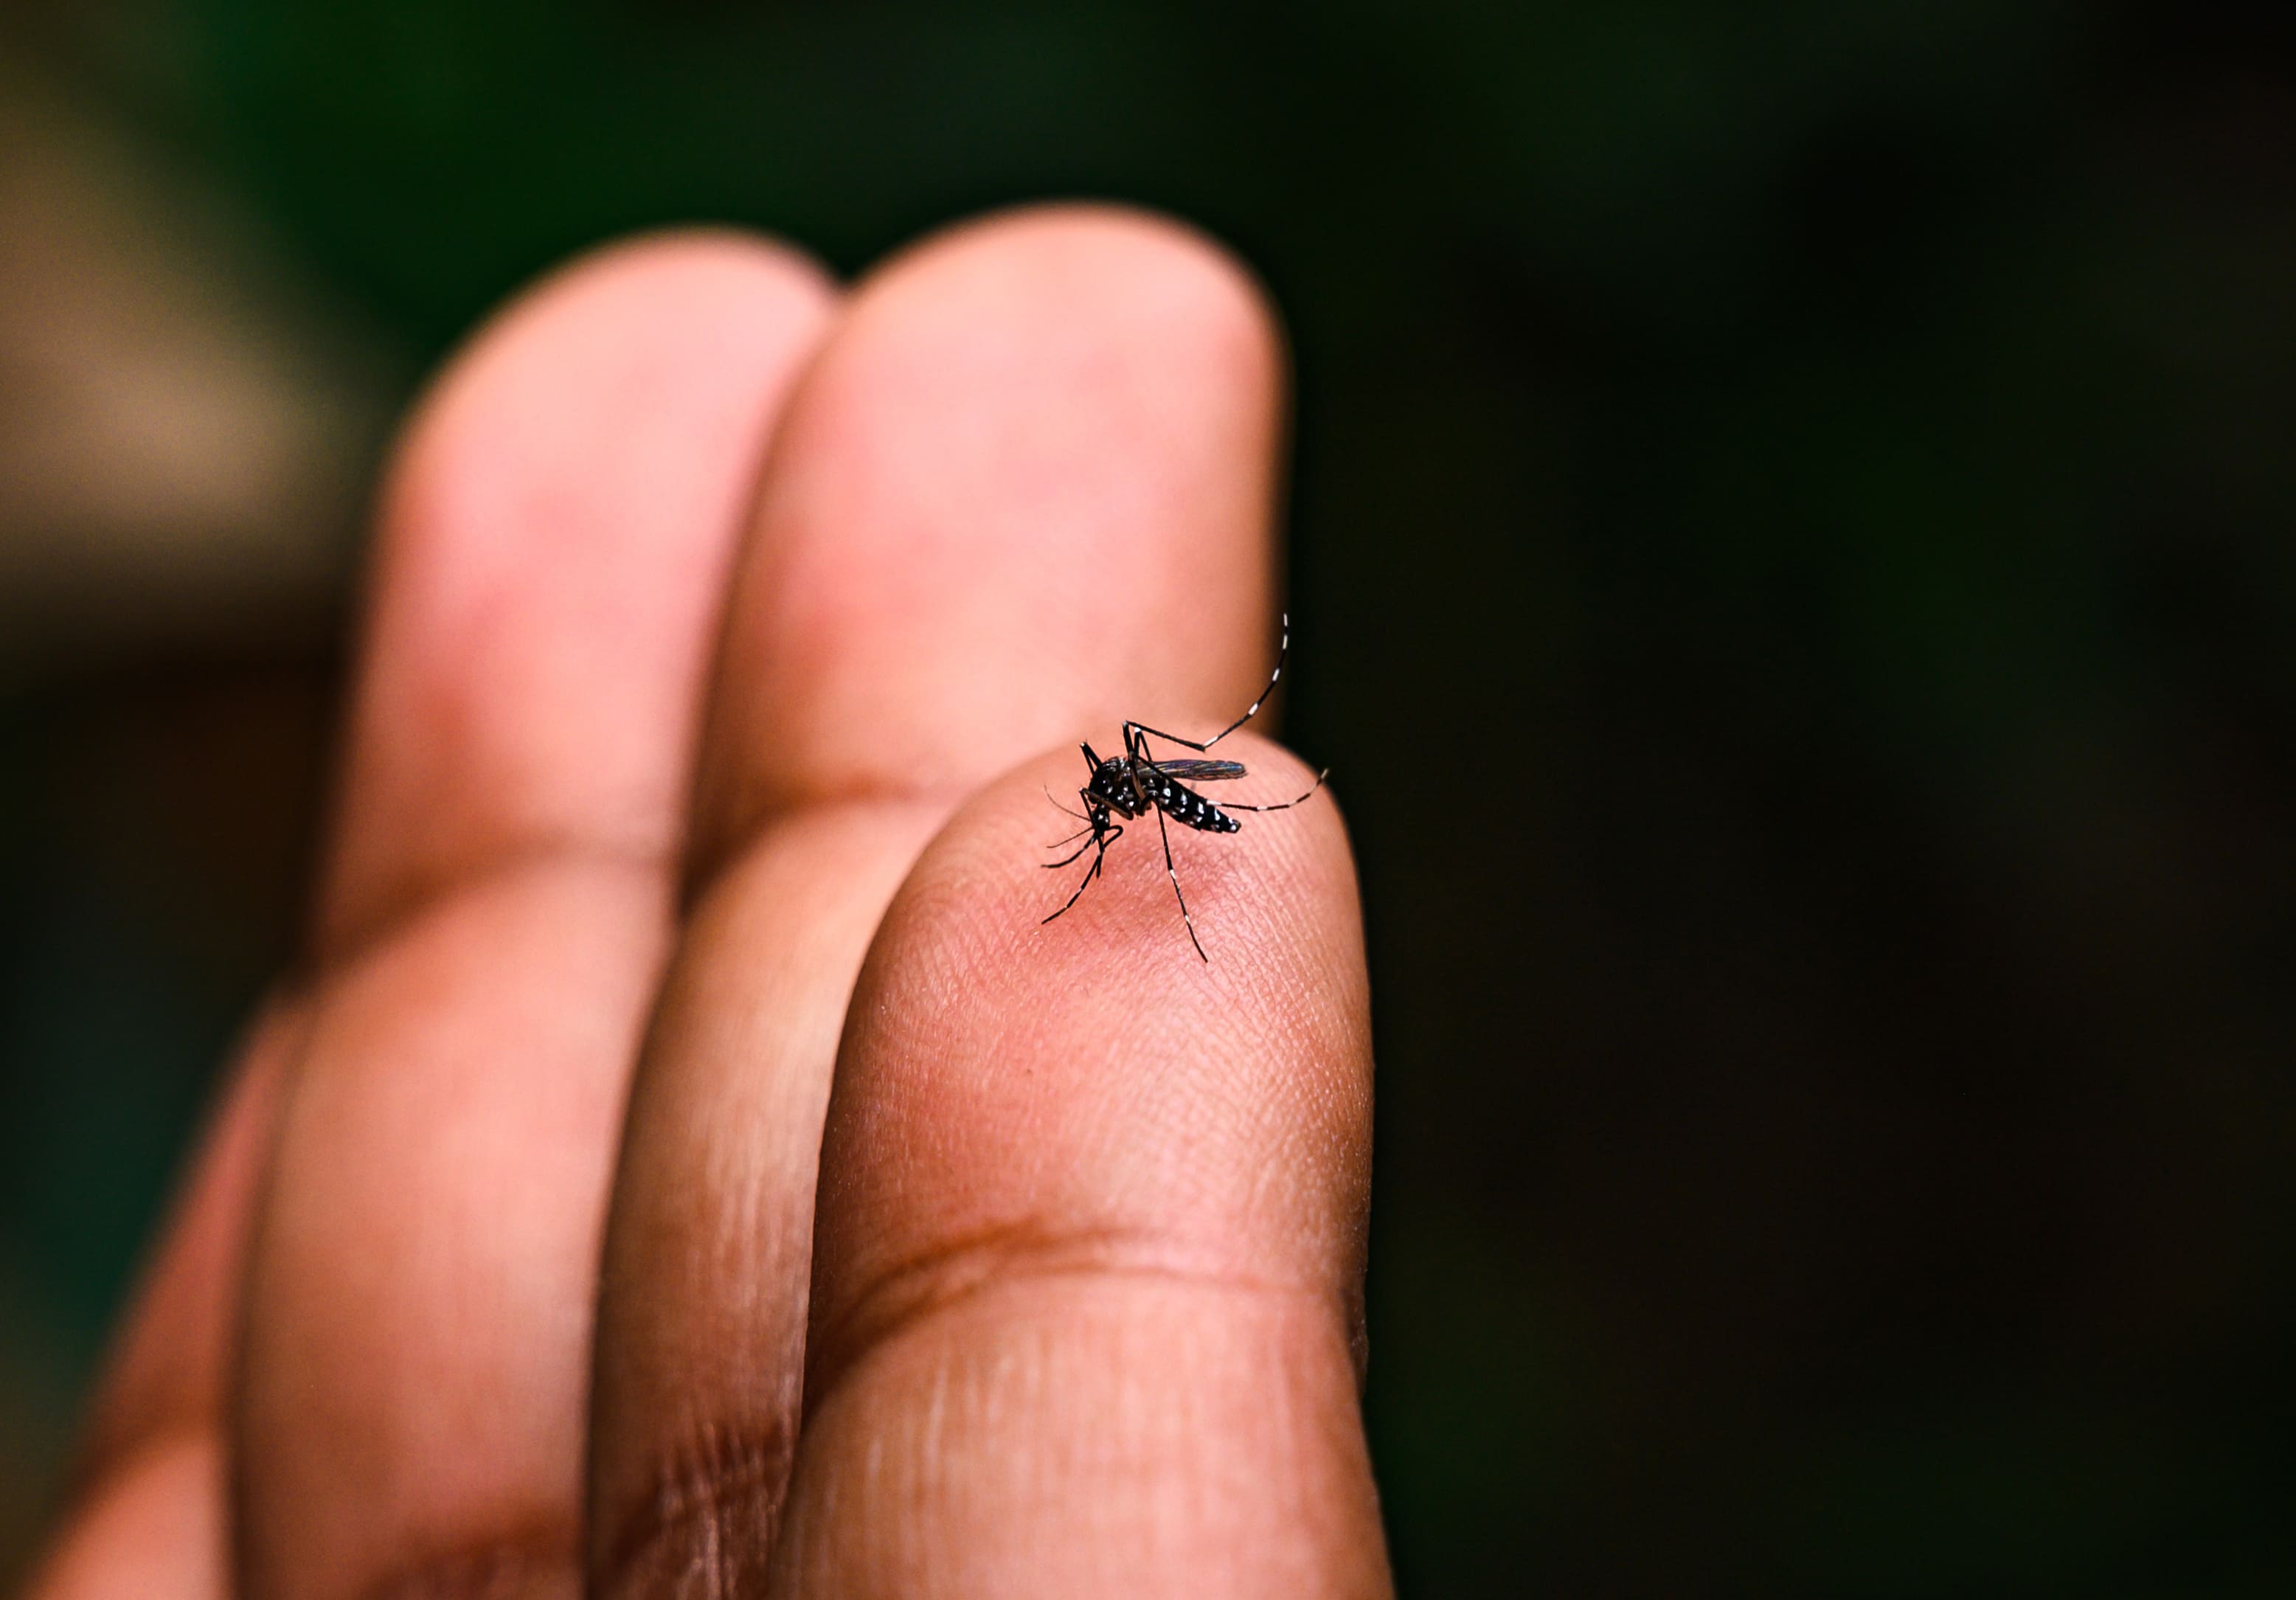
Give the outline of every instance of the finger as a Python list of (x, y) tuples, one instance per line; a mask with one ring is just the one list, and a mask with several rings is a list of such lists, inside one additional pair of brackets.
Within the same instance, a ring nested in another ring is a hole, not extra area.
[(863, 291), (792, 410), (734, 593), (701, 771), (699, 857), (709, 864), (777, 808), (853, 795), (964, 795), (1029, 751), (1126, 711), (1144, 718), (1221, 707), (1265, 672), (1275, 563), (1271, 532), (1281, 365), (1273, 318), (1245, 275), (1203, 240), (1168, 223), (1107, 209), (1061, 208), (1020, 213), (961, 230), (893, 263)]
[(225, 1595), (223, 1440), (224, 1398), (247, 1232), (282, 1081), (301, 1047), (307, 1008), (284, 1000), (268, 1008), (250, 1030), (223, 1099), (115, 1341), (75, 1473), (76, 1485), (46, 1558), (27, 1593), (36, 1600), (126, 1594), (199, 1600)]
[(958, 795), (1048, 739), (1071, 737), (1125, 709), (1182, 715), (1226, 705), (1265, 674), (1273, 567), (1268, 533), (1280, 368), (1271, 319), (1242, 274), (1193, 234), (1134, 214), (1067, 208), (1016, 214), (958, 230), (898, 259), (860, 289), (787, 416), (734, 587), (702, 762), (697, 835), (707, 867), (635, 1088), (608, 1241), (593, 1417), (593, 1581), (603, 1594), (750, 1592), (768, 1552), (798, 1422), (819, 1129), (850, 984), (887, 898)]
[(627, 246), (572, 267), (514, 305), (449, 371), (414, 422), (387, 492), (335, 852), (324, 883), (312, 1031), (285, 1107), (251, 1265), (235, 1445), (242, 1583), (250, 1596), (574, 1592), (587, 1344), (598, 1236), (626, 1080), (670, 926), (674, 868), (710, 636), (745, 498), (784, 392), (828, 318), (830, 294), (817, 273), (781, 250), (729, 237), (688, 236)]
[[(997, 783), (953, 820), (912, 873), (885, 919), (856, 990), (824, 1137), (804, 1431), (775, 1571), (776, 1591), (813, 1595), (1380, 1595), (1388, 1580), (1357, 1399), (1371, 1101), (1367, 997), (1353, 866), (1335, 807), (1326, 800), (1250, 822), (1235, 836), (1174, 830), (1177, 866), (1211, 959), (1197, 961), (1154, 840), (1120, 848), (1073, 914), (1044, 927), (1043, 784), (1068, 775), (1073, 758), (1055, 753)], [(1265, 742), (1239, 736), (1254, 799), (1296, 795), (1312, 775)]]
[(212, 1428), (171, 1433), (116, 1461), (78, 1506), (32, 1578), (24, 1600), (109, 1600), (129, 1595), (143, 1600), (228, 1600), (230, 1595), (220, 1437)]
[(384, 497), (374, 567), (378, 574), (321, 920), (322, 948), (334, 951), (441, 887), (555, 850), (661, 862), (681, 843), (701, 687), (736, 538), (780, 406), (829, 318), (831, 289), (813, 267), (786, 250), (734, 235), (694, 234), (628, 245), (578, 264), (512, 306), (442, 378), (411, 426)]
[(283, 1084), (308, 1035), (308, 1006), (298, 999), (284, 999), (267, 1007), (250, 1030), (176, 1209), (120, 1327), (94, 1409), (80, 1465), (83, 1478), (94, 1478), (154, 1437), (215, 1429), (221, 1424), (249, 1230)]

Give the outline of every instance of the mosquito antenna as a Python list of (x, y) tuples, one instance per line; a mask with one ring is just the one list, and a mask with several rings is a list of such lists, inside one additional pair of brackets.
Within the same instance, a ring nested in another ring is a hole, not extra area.
[[(1062, 848), (1092, 832), (1091, 825), (1088, 821), (1085, 827), (1059, 841), (1050, 841), (1040, 847), (1046, 849)], [(1065, 865), (1064, 862), (1052, 865)]]

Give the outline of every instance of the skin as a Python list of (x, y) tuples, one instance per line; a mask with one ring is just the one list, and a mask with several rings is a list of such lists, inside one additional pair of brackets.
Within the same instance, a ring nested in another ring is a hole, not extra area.
[[(1153, 839), (1135, 835), (1072, 913), (1040, 927), (1083, 868), (1038, 870), (1082, 774), (1075, 746), (1128, 717), (1209, 733), (1263, 683), (1272, 649), (1283, 361), (1272, 316), (1245, 274), (1197, 235), (1139, 214), (1066, 207), (998, 216), (926, 241), (844, 291), (791, 250), (734, 234), (669, 235), (617, 247), (562, 269), (480, 331), (415, 413), (386, 481), (336, 817), (302, 970), (259, 1017), (119, 1338), (69, 1506), (29, 1592), (39, 1599), (484, 1596), (1385, 1595), (1390, 1584), (1357, 1406), (1372, 1071), (1357, 895), (1343, 825), (1330, 795), (1226, 839), (1174, 833), (1210, 965), (1188, 947)], [(1235, 799), (1288, 798), (1313, 774), (1250, 732), (1221, 746), (1252, 768)]]

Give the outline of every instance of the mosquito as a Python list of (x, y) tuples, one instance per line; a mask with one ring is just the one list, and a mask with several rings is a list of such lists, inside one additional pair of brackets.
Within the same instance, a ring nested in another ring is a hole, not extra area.
[(1073, 907), (1090, 883), (1101, 874), (1108, 848), (1122, 836), (1126, 828), (1115, 817), (1135, 820), (1152, 811), (1158, 823), (1166, 866), (1192, 943), (1200, 957), (1208, 962), (1174, 867), (1166, 817), (1199, 832), (1234, 834), (1242, 824), (1231, 812), (1271, 812), (1296, 807), (1313, 796), (1329, 775), (1326, 767), (1301, 796), (1279, 803), (1217, 805), (1190, 785), (1243, 778), (1247, 769), (1241, 762), (1194, 758), (1156, 759), (1148, 748), (1150, 737), (1207, 756), (1211, 748), (1251, 720), (1275, 690), (1288, 653), (1288, 613), (1283, 619), (1278, 654), (1267, 685), (1239, 718), (1201, 743), (1127, 719), (1122, 725), (1123, 755), (1102, 758), (1088, 743), (1081, 746), (1090, 776), (1078, 792), (1084, 809), (1080, 812), (1054, 800), (1055, 807), (1085, 826), (1046, 848), (1060, 849), (1080, 839), (1086, 841), (1062, 859), (1044, 864), (1049, 871), (1066, 867), (1090, 850), (1095, 857), (1074, 892), (1062, 906), (1042, 921), (1048, 923)]

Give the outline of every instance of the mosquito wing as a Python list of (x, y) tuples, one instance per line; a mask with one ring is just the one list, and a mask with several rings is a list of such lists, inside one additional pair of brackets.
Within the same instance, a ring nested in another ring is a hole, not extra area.
[(1231, 780), (1246, 775), (1246, 768), (1242, 763), (1215, 759), (1160, 759), (1154, 762), (1155, 767), (1165, 775), (1183, 783), (1201, 783)]

